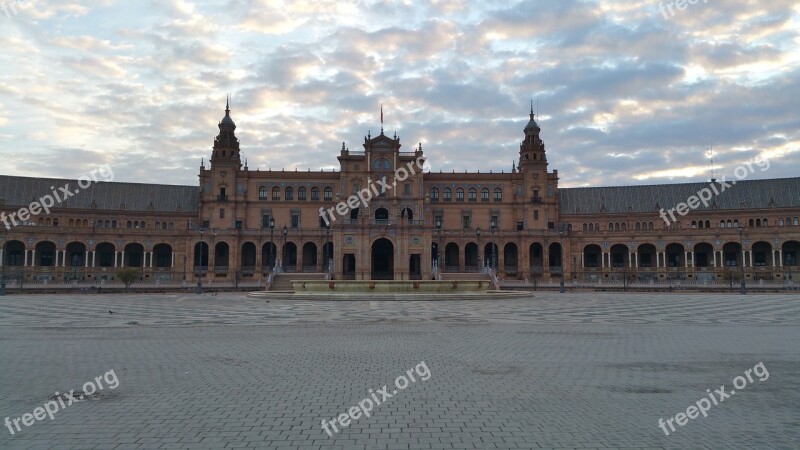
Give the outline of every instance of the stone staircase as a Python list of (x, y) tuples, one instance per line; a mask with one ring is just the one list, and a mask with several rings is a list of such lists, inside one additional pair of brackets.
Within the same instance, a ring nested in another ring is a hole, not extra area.
[(291, 282), (294, 280), (325, 280), (325, 273), (276, 273), (270, 286), (270, 291), (294, 291)]

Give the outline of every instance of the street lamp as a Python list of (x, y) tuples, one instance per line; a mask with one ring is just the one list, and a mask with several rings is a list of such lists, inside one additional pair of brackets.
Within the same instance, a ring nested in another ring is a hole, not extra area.
[(481, 232), (480, 228), (476, 228), (476, 233), (478, 244), (478, 260), (480, 261), (480, 265), (478, 267), (479, 272), (483, 263), (483, 261), (481, 253), (481, 245), (480, 240)]
[(73, 280), (77, 281), (77, 275), (76, 275), (78, 263), (79, 263), (79, 257), (77, 254), (73, 254), (72, 259), (73, 276)]
[(198, 267), (196, 271), (197, 275), (197, 294), (202, 294), (202, 275), (201, 273), (202, 269), (203, 257), (203, 253), (205, 249), (205, 244), (203, 239), (203, 235), (204, 229), (202, 227), (199, 231), (200, 235), (200, 252), (198, 258)]
[(328, 259), (329, 259), (328, 251), (328, 247), (330, 230), (330, 223), (326, 223), (324, 226), (325, 230), (325, 241), (323, 245), (323, 271), (327, 274), (330, 267)]
[[(184, 255), (183, 258), (184, 266), (183, 275), (183, 279), (184, 283), (186, 281), (187, 263), (187, 259), (188, 259), (187, 255)], [(158, 264), (158, 261), (157, 262)]]
[(498, 264), (495, 258), (497, 257), (497, 250), (495, 246), (494, 233), (497, 226), (497, 222), (495, 218), (493, 218), (490, 220), (491, 240), (490, 255), (489, 257), (490, 267), (496, 268)]
[(740, 290), (740, 294), (745, 295), (746, 293), (745, 275), (744, 266), (745, 263), (744, 258), (743, 234), (744, 227), (739, 226), (738, 230), (740, 237), (740, 245), (742, 252), (741, 275)]
[(0, 267), (2, 270), (0, 273), (0, 296), (5, 295), (6, 293), (6, 283), (5, 270), (6, 263), (9, 259), (7, 255), (7, 242), (8, 230), (6, 229), (4, 233), (4, 237), (2, 249), (2, 258), (0, 261)]
[(559, 229), (560, 249), (560, 256), (559, 256), (561, 267), (560, 289), (560, 293), (565, 293), (564, 277), (563, 256), (564, 251), (563, 246), (563, 234), (564, 232), (562, 228)]
[(285, 253), (286, 247), (285, 249), (287, 238), (288, 232), (288, 228), (285, 224), (282, 230), (283, 238), (281, 256), (281, 267), (284, 272), (285, 272)]
[[(272, 257), (272, 249), (274, 245), (274, 230), (275, 222), (274, 220), (271, 216), (269, 222), (271, 240), (268, 249), (268, 260), (267, 258), (268, 264)], [(273, 260), (272, 266), (270, 268), (270, 272), (272, 271), (275, 265)]]
[(564, 263), (563, 256), (564, 252), (563, 243), (563, 236), (565, 228), (564, 224), (560, 224), (558, 232), (559, 232), (560, 246), (560, 258), (559, 256), (561, 267), (560, 289), (560, 293), (565, 293), (564, 276)]
[[(439, 237), (437, 245), (437, 256), (436, 260), (437, 268), (437, 272), (442, 272), (441, 261), (442, 255), (442, 220), (438, 217), (435, 222), (435, 226), (437, 230)], [(438, 273), (437, 274), (438, 279)]]

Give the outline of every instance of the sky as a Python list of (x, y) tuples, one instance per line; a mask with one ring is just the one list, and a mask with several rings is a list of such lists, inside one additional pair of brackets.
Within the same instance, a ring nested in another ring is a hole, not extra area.
[(433, 171), (511, 171), (533, 101), (551, 169), (558, 169), (561, 187), (655, 184), (705, 181), (714, 176), (732, 178), (736, 167), (758, 158), (770, 160), (770, 169), (750, 171), (749, 179), (800, 176), (800, 4), (797, 0), (601, 1), (485, 1), (441, 0), (416, 1), (130, 0), (0, 0), (0, 175), (77, 178), (100, 165), (110, 165), (116, 181), (196, 185), (201, 158), (208, 160), (228, 94), (243, 154), (251, 170), (336, 170), (342, 142), (351, 150), (361, 150), (365, 135), (379, 133), (382, 104), (387, 135), (397, 133), (406, 152), (421, 144)]

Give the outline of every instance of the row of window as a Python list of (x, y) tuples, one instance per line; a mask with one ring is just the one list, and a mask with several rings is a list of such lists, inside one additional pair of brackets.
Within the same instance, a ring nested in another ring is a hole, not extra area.
[[(778, 219), (778, 226), (800, 226), (800, 218), (796, 217), (786, 217), (785, 220), (782, 218)], [(706, 229), (711, 228), (711, 220), (693, 220), (691, 223), (691, 229)], [(769, 226), (769, 222), (767, 218), (749, 219), (748, 223), (749, 227), (765, 227)], [(719, 228), (739, 228), (739, 223), (738, 219), (719, 220)], [(634, 226), (636, 231), (649, 230), (654, 230), (654, 222), (635, 222)], [(627, 231), (627, 224), (624, 222), (609, 223), (607, 231)], [(584, 223), (581, 228), (585, 232), (597, 232), (601, 231), (599, 223)], [(678, 229), (682, 228), (680, 220), (667, 226), (665, 223), (664, 228)]]
[[(117, 220), (101, 219), (91, 221), (88, 219), (71, 219), (67, 221), (67, 226), (71, 228), (76, 227), (80, 228), (82, 227), (86, 228), (90, 227), (101, 228), (118, 228), (118, 224)], [(48, 226), (59, 227), (59, 218), (40, 217), (37, 222), (29, 221), (26, 225)], [(133, 229), (146, 228), (146, 221), (129, 221), (125, 222), (128, 229)], [(174, 228), (174, 222), (164, 222), (156, 221), (154, 228), (165, 230)]]
[[(271, 191), (271, 201), (280, 201), (283, 197), (283, 200), (290, 201), (294, 200), (295, 190), (293, 187), (287, 187), (282, 190), (279, 186), (274, 186)], [(306, 187), (300, 187), (296, 189), (297, 196), (297, 200), (302, 201), (307, 201), (307, 191)], [(311, 201), (319, 201), (320, 197), (319, 195), (320, 189), (317, 187), (312, 187), (310, 191), (310, 197)], [(268, 188), (264, 186), (260, 187), (258, 192), (259, 200), (268, 200)], [(324, 199), (326, 201), (331, 201), (333, 198), (333, 191), (331, 187), (325, 187), (323, 191)]]
[[(452, 201), (453, 196), (453, 192), (451, 188), (447, 187), (442, 190), (442, 200), (446, 202)], [(477, 189), (473, 188), (469, 188), (466, 192), (468, 201), (475, 202), (477, 201)], [(440, 201), (440, 190), (436, 187), (430, 188), (430, 197), (431, 201)], [(462, 187), (455, 190), (455, 201), (465, 201), (465, 191)], [(481, 188), (481, 201), (488, 202), (490, 198), (490, 190), (487, 188)], [(495, 188), (493, 194), (494, 201), (498, 202), (502, 201), (502, 188)]]

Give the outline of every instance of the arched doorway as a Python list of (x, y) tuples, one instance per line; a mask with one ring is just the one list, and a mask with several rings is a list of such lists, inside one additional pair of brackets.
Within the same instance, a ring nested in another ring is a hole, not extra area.
[(394, 271), (393, 262), (394, 258), (393, 249), (393, 244), (388, 239), (380, 238), (373, 243), (372, 246), (371, 258), (372, 264), (371, 279), (376, 280), (390, 280), (394, 279), (393, 273)]
[(144, 248), (141, 244), (135, 243), (129, 243), (124, 248), (124, 253), (125, 251), (123, 266), (126, 267), (145, 267)]
[(308, 242), (303, 245), (302, 252), (302, 268), (303, 272), (317, 272), (317, 247), (315, 243), (311, 242)]
[(389, 218), (389, 213), (387, 209), (385, 208), (377, 208), (374, 213), (376, 224), (388, 224)]

